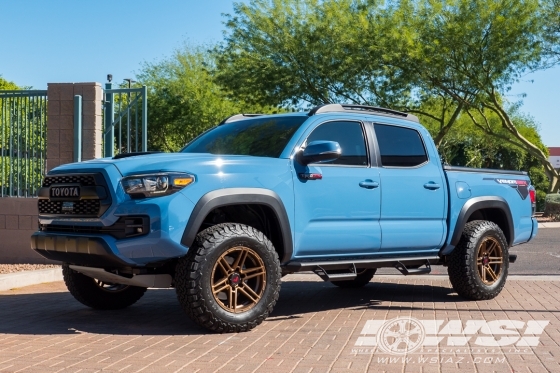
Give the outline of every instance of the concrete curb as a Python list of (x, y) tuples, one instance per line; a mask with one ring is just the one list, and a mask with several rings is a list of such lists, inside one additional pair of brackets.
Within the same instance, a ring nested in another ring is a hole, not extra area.
[(0, 291), (4, 291), (17, 288), (49, 282), (63, 281), (62, 271), (61, 268), (51, 268), (49, 269), (26, 271), (4, 274), (0, 274)]
[(538, 225), (539, 229), (544, 228), (560, 228), (560, 222), (546, 222), (544, 223), (539, 223)]

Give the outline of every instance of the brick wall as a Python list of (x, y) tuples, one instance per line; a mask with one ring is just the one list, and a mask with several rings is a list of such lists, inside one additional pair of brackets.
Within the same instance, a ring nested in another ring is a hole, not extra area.
[(102, 145), (102, 94), (101, 83), (49, 83), (47, 91), (48, 104), (47, 137), (47, 169), (49, 170), (62, 164), (73, 162), (74, 116), (74, 95), (82, 95), (82, 141), (82, 160), (88, 160), (101, 157)]
[(52, 263), (30, 249), (30, 235), (37, 230), (38, 218), (37, 203), (37, 199), (33, 198), (18, 198), (6, 197), (0, 199), (0, 264), (27, 263), (39, 264), (44, 263)]

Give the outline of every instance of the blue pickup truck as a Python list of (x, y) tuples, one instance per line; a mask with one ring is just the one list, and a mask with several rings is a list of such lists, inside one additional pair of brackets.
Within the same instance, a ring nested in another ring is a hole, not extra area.
[(345, 289), (368, 285), (378, 267), (393, 267), (405, 275), (428, 274), (434, 265), (446, 266), (453, 289), (462, 297), (473, 300), (491, 299), (499, 294), (505, 284), (509, 265), (517, 258), (508, 252), (509, 247), (530, 241), (536, 235), (535, 192), (525, 172), (443, 166), (431, 136), (414, 115), (368, 106), (329, 104), (313, 108), (309, 112), (272, 115), (238, 114), (197, 137), (178, 153), (131, 153), (56, 167), (45, 176), (38, 198), (39, 230), (31, 236), (32, 249), (49, 259), (63, 262), (64, 280), (73, 297), (94, 309), (121, 309), (138, 301), (148, 288), (175, 288), (181, 306), (195, 322), (218, 333), (252, 330), (268, 316), (278, 299), (282, 275), (311, 270), (325, 280)]

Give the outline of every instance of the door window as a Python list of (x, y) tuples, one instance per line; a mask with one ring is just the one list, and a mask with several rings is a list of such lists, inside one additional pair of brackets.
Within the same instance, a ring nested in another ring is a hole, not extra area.
[(342, 121), (333, 121), (321, 124), (311, 133), (307, 139), (307, 144), (313, 141), (337, 141), (341, 148), (341, 155), (336, 161), (325, 163), (328, 164), (333, 164), (357, 166), (368, 166), (367, 158), (366, 143), (362, 126), (360, 122)]
[(374, 126), (380, 153), (382, 166), (397, 167), (412, 167), (420, 165), (428, 161), (426, 151), (422, 140), (419, 133), (413, 129), (388, 125), (375, 124)]

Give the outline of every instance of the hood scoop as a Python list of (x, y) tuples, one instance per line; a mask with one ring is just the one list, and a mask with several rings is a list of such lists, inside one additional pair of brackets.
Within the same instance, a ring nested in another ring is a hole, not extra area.
[(119, 159), (131, 157), (136, 156), (140, 156), (153, 154), (164, 153), (161, 151), (147, 151), (145, 152), (139, 152), (121, 153), (119, 154), (114, 156), (112, 159)]

